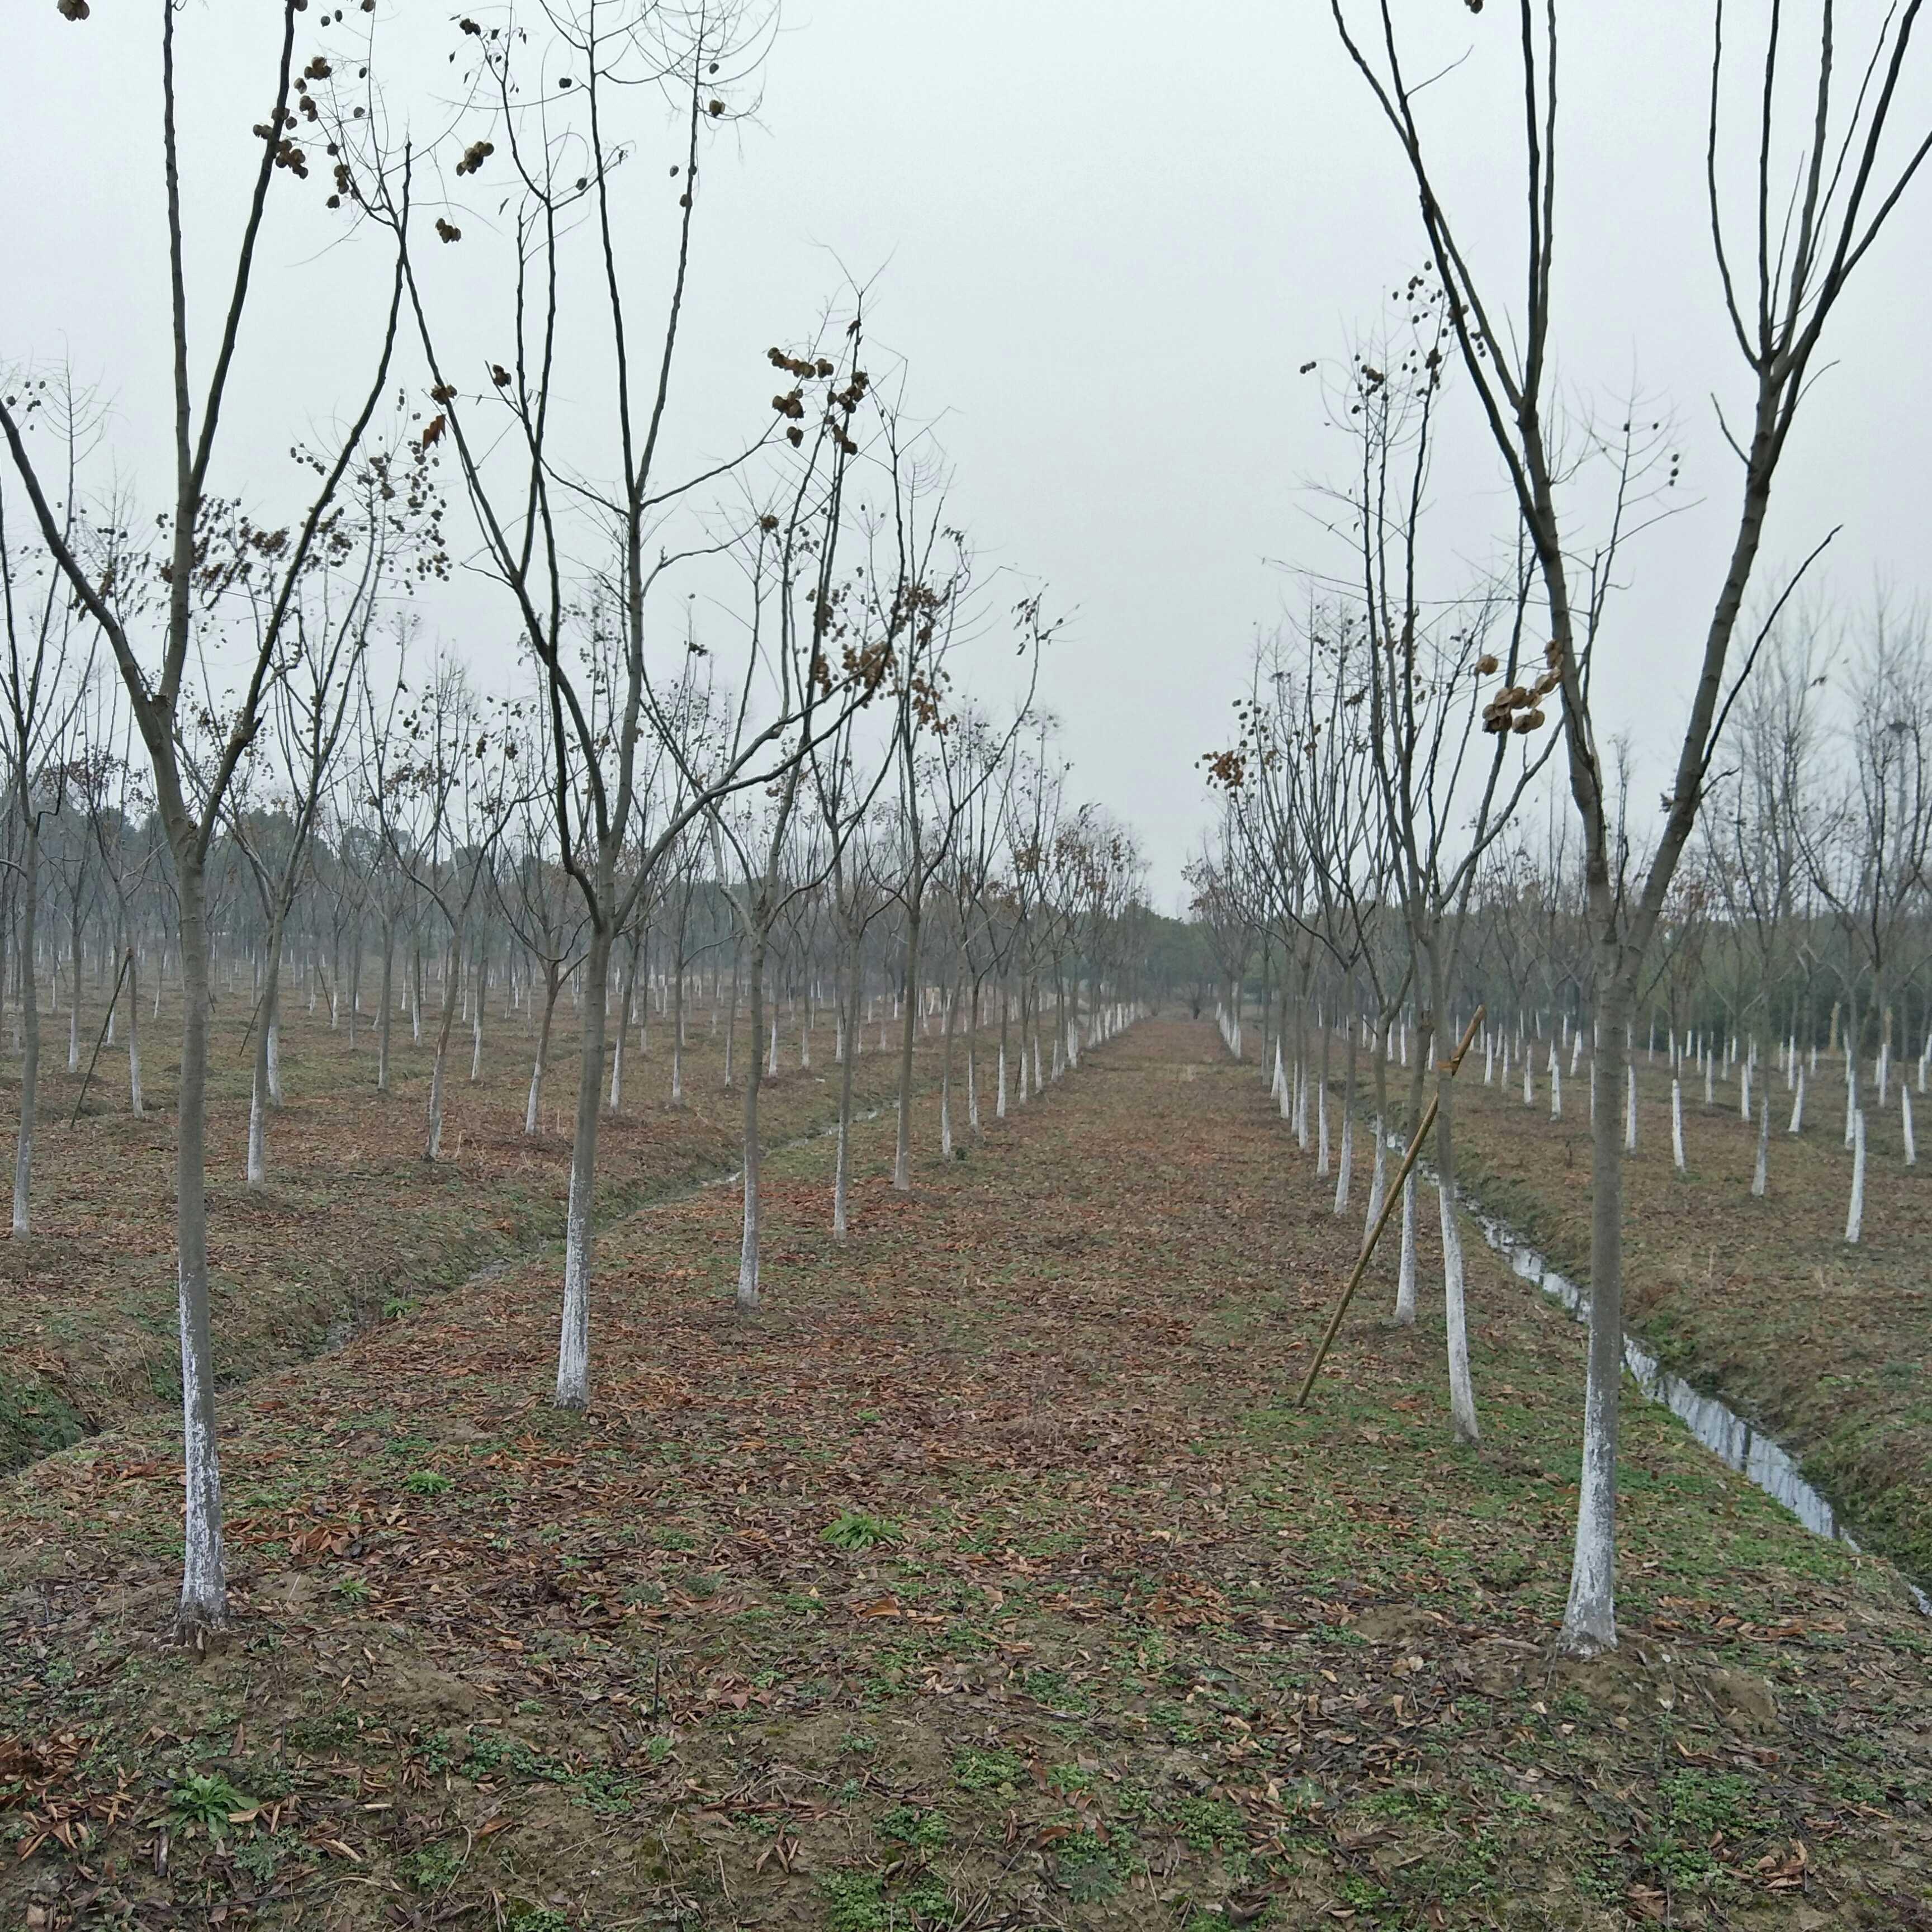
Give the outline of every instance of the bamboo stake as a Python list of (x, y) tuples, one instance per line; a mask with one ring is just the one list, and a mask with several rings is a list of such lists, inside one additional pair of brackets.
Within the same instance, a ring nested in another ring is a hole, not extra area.
[[(1304, 1406), (1316, 1378), (1375, 1250), (1377, 1244), (1402, 1195), (1404, 1185), (1437, 1115), (1440, 1089), (1432, 1096), (1385, 1197), (1381, 1213), (1370, 1234), (1295, 1400), (1298, 1406)], [(1486, 1009), (1479, 1005), (1469, 1022), (1454, 1055), (1448, 1062), (1438, 1062), (1438, 1072), (1453, 1079), (1472, 1043)]]
[(76, 1124), (106, 1039), (108, 1027), (118, 1000), (118, 994), (133, 958), (131, 946), (122, 958), (115, 985), (100, 1031), (70, 1120), (70, 1130)]

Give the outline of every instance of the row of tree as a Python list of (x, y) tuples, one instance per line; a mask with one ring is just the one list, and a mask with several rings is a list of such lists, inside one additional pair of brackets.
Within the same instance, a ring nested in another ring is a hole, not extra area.
[[(1932, 135), (1901, 124), (1918, 5), (1893, 10), (1860, 50), (1841, 46), (1834, 10), (1814, 10), (1802, 45), (1775, 12), (1743, 28), (1720, 12), (1712, 42), (1706, 182), (1720, 310), (1739, 358), (1736, 416), (1720, 418), (1739, 469), (1736, 512), (1720, 534), (1711, 596), (1677, 654), (1687, 694), (1660, 752), (1670, 773), (1654, 814), (1634, 798), (1630, 750), (1600, 727), (1594, 693), (1616, 674), (1618, 598), (1642, 530), (1672, 511), (1680, 462), (1668, 425), (1634, 398), (1604, 419), (1567, 404), (1558, 390), (1558, 8), (1522, 0), (1501, 47), (1457, 50), (1391, 10), (1331, 0), (1334, 30), (1390, 131), (1416, 195), (1426, 260), (1323, 382), (1350, 460), (1328, 493), (1334, 549), (1307, 560), (1305, 607), (1257, 652), (1231, 740), (1204, 758), (1223, 813), (1192, 874), (1196, 912), (1222, 974), (1231, 1043), (1238, 1045), (1246, 963), (1261, 950), (1264, 1001), (1280, 998), (1282, 1107), (1304, 1120), (1312, 1036), (1325, 1064), (1338, 1013), (1373, 1042), (1376, 1147), (1386, 1131), (1389, 1041), (1400, 1028), (1412, 1120), (1435, 1105), (1432, 1155), (1441, 1181), (1450, 1408), (1458, 1435), (1474, 1436), (1454, 1202), (1456, 1120), (1450, 1026), (1483, 1000), (1580, 1017), (1593, 1094), (1590, 1320), (1579, 1514), (1562, 1644), (1584, 1654), (1614, 1644), (1617, 1420), (1622, 1375), (1622, 1108), (1635, 1036), (1656, 1004), (1672, 1032), (1744, 1025), (1813, 1035), (1837, 1003), (1855, 1040), (1882, 1033), (1911, 982), (1903, 967), (1924, 926), (1923, 655), (1912, 628), (1881, 621), (1858, 662), (1849, 788), (1822, 776), (1823, 727), (1793, 600), (1822, 542), (1763, 589), (1772, 492), (1842, 294), (1932, 148)], [(1469, 53), (1502, 74), (1519, 121), (1521, 169), (1500, 212), (1451, 184), (1454, 134), (1433, 118), (1431, 84)], [(1500, 466), (1511, 516), (1472, 568), (1466, 536), (1443, 536), (1432, 513), (1452, 465), (1458, 501), (1480, 502)], [(1564, 779), (1569, 812), (1533, 863), (1518, 826), (1546, 771)], [(1511, 273), (1494, 272), (1469, 244), (1497, 215), (1521, 247)], [(1413, 1318), (1412, 1201), (1408, 1208), (1402, 1318)]]
[[(10, 862), (7, 896), (23, 1069), (14, 1226), (28, 1226), (42, 981), (74, 1012), (88, 947), (125, 988), (134, 1103), (141, 986), (177, 988), (182, 1018), (176, 1204), (187, 1484), (180, 1632), (194, 1641), (226, 1616), (204, 1179), (210, 1014), (244, 972), (255, 1070), (248, 1172), (266, 1176), (286, 974), (356, 1024), (373, 960), (376, 1080), (386, 1081), (399, 960), (412, 1023), (434, 1034), (424, 1154), (437, 1157), (458, 1016), (480, 1030), (489, 985), (553, 1012), (567, 982), (580, 1024), (554, 1400), (581, 1408), (592, 1393), (591, 1284), (598, 1131), (652, 981), (678, 1006), (709, 950), (730, 952), (730, 1013), (745, 1012), (742, 1304), (758, 1300), (759, 1088), (776, 1054), (775, 995), (805, 987), (829, 1002), (848, 1083), (862, 1001), (889, 976), (898, 1030), (898, 1186), (910, 1185), (914, 1044), (930, 1006), (963, 1029), (970, 1117), (979, 1100), (978, 1039), (994, 1017), (1022, 1096), (1118, 1021), (1134, 959), (1139, 860), (1126, 831), (1070, 800), (1034, 687), (1054, 626), (1037, 591), (982, 569), (952, 513), (944, 462), (868, 347), (862, 290), (764, 362), (770, 406), (743, 413), (679, 386), (702, 163), (754, 100), (766, 23), (735, 8), (574, 5), (452, 22), (430, 72), (406, 32), (392, 54), (375, 15), (281, 0), (266, 64), (244, 207), (220, 271), (177, 138), (184, 16), (164, 0), (156, 8), (173, 466), (166, 500), (141, 508), (112, 464), (115, 416), (66, 370), (22, 367), (0, 382)], [(382, 271), (353, 388), (314, 413), (333, 428), (289, 451), (302, 492), (285, 514), (256, 507), (282, 487), (225, 471), (239, 354), (292, 299), (260, 266), (274, 217), (302, 228), (326, 218)], [(503, 637), (503, 675), (439, 638)], [(310, 176), (327, 212), (290, 209)], [(844, 1226), (848, 1152), (842, 1133), (837, 1219)]]

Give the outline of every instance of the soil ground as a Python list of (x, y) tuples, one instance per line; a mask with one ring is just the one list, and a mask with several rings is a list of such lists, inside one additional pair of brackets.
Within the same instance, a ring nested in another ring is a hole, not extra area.
[[(1812, 1537), (1696, 1446), (1666, 1413), (1630, 1402), (1623, 1448), (1622, 1648), (1587, 1666), (1553, 1655), (1575, 1502), (1582, 1331), (1472, 1244), (1472, 1353), (1484, 1440), (1459, 1449), (1448, 1432), (1439, 1306), (1408, 1330), (1381, 1325), (1393, 1284), (1377, 1269), (1305, 1411), (1290, 1396), (1359, 1238), (1246, 1070), (1199, 1023), (1144, 1022), (950, 1164), (923, 1159), (910, 1196), (866, 1181), (848, 1243), (829, 1235), (827, 1143), (794, 1146), (768, 1167), (766, 1308), (748, 1319), (730, 1307), (739, 1204), (728, 1187), (692, 1191), (618, 1222), (600, 1246), (590, 1414), (549, 1409), (554, 1284), (541, 1262), (470, 1280), (317, 1360), (259, 1376), (224, 1400), (236, 1618), (226, 1646), (200, 1658), (167, 1642), (179, 1546), (175, 1424), (146, 1412), (16, 1478), (0, 1522), (8, 1924), (700, 1928), (1508, 1927), (1932, 1927), (1932, 1636), (1890, 1567)], [(866, 1129), (866, 1172), (884, 1172), (885, 1120)]]
[[(355, 1034), (287, 994), (280, 1058), (285, 1103), (271, 1114), (266, 1186), (243, 1184), (251, 1066), (250, 1002), (244, 985), (218, 997), (211, 1056), (208, 1150), (212, 1273), (218, 1376), (224, 1387), (334, 1346), (370, 1324), (407, 1315), (428, 1294), (535, 1250), (562, 1234), (578, 1070), (576, 1016), (568, 992), (558, 1004), (537, 1134), (524, 1132), (538, 1016), (490, 1001), (479, 1080), (472, 1083), (470, 1026), (459, 1019), (450, 1047), (442, 1159), (422, 1160), (440, 995), (432, 988), (419, 1042), (406, 1017), (393, 1020), (390, 1090), (376, 1089), (376, 1034), (366, 1017)], [(83, 1075), (66, 1072), (67, 1012), (44, 1016), (32, 1234), (0, 1248), (0, 1466), (17, 1466), (143, 1409), (178, 1407), (179, 1368), (172, 1220), (179, 1010), (171, 986), (158, 1019), (141, 1013), (146, 1113), (128, 1111), (124, 1030), (103, 1054), (77, 1120)], [(598, 1213), (606, 1216), (736, 1167), (742, 1150), (742, 1089), (724, 1085), (724, 1027), (706, 1005), (687, 1013), (682, 1106), (670, 1106), (670, 1020), (653, 1013), (643, 1051), (634, 1027), (626, 1052), (624, 1109), (600, 1127)], [(800, 1066), (802, 1009), (781, 1010), (780, 1074), (764, 1088), (760, 1139), (773, 1145), (836, 1120), (838, 1092), (828, 1015), (813, 1030), (813, 1066)], [(854, 1069), (858, 1107), (875, 1108), (893, 1091), (896, 1058), (863, 1051)], [(101, 1027), (99, 1011), (83, 1010), (82, 1072)], [(920, 1036), (921, 1077), (937, 1057), (937, 1038)], [(17, 1069), (0, 1102), (17, 1119)], [(741, 1073), (748, 1024), (740, 1012), (735, 1047)]]
[[(1670, 1070), (1664, 1054), (1638, 1060), (1639, 1148), (1626, 1162), (1626, 1318), (1677, 1372), (1767, 1430), (1799, 1457), (1806, 1477), (1832, 1502), (1862, 1543), (1887, 1554), (1932, 1591), (1932, 1164), (1906, 1166), (1898, 1074), (1883, 1106), (1867, 1090), (1868, 1172), (1861, 1241), (1845, 1242), (1853, 1156), (1844, 1143), (1845, 1080), (1825, 1055), (1808, 1075), (1802, 1133), (1789, 1133), (1793, 1096), (1776, 1070), (1761, 1068), (1751, 1094), (1754, 1112), (1769, 1090), (1772, 1116), (1766, 1196), (1750, 1193), (1759, 1133), (1741, 1118), (1736, 1076), (1717, 1081), (1714, 1107), (1704, 1108), (1701, 1076), (1687, 1081), (1684, 1104), (1686, 1170), (1676, 1172), (1671, 1153)], [(1459, 1108), (1461, 1177), (1484, 1203), (1521, 1228), (1568, 1274), (1588, 1280), (1588, 1074), (1564, 1082), (1564, 1118), (1552, 1120), (1546, 1065), (1538, 1062), (1533, 1106), (1522, 1104), (1520, 1076), (1484, 1089), (1478, 1061)], [(1915, 1094), (1921, 1117), (1932, 1132), (1932, 1098)]]

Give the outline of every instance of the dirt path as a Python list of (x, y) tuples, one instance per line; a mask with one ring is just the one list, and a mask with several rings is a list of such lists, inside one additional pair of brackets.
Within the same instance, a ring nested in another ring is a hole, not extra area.
[[(1144, 1023), (949, 1167), (928, 1160), (909, 1198), (868, 1179), (848, 1245), (829, 1237), (829, 1146), (795, 1150), (770, 1168), (766, 1311), (733, 1315), (736, 1199), (722, 1188), (634, 1216), (605, 1242), (594, 1313), (595, 1406), (576, 1420), (544, 1406), (556, 1310), (535, 1270), (474, 1285), (326, 1360), (254, 1385), (224, 1444), (239, 1612), (230, 1647), (199, 1664), (165, 1647), (176, 1491), (167, 1436), (123, 1432), (44, 1462), (7, 1511), (6, 1826), (32, 1852), (0, 1875), (0, 1906), (33, 1924), (407, 1925), (790, 1927), (1519, 1926), (1928, 1924), (1928, 1638), (1890, 1573), (1809, 1538), (1654, 1413), (1633, 1412), (1626, 1450), (1624, 1648), (1588, 1669), (1551, 1660), (1574, 1501), (1579, 1332), (1471, 1250), (1480, 1448), (1450, 1443), (1437, 1318), (1404, 1333), (1377, 1325), (1393, 1286), (1373, 1280), (1308, 1413), (1285, 1402), (1358, 1234), (1208, 1025)], [(885, 1171), (885, 1120), (866, 1132), (866, 1173)]]

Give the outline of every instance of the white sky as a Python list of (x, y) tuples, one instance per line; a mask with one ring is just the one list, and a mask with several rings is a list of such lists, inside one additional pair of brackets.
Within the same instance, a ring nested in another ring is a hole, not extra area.
[[(1340, 355), (1421, 257), (1412, 195), (1318, 0), (1220, 0), (1192, 9), (1103, 0), (794, 0), (764, 70), (762, 106), (706, 162), (676, 434), (689, 452), (722, 450), (763, 422), (773, 383), (764, 346), (802, 338), (848, 271), (874, 278), (873, 334), (906, 360), (913, 410), (934, 418), (957, 472), (956, 511), (986, 557), (1048, 584), (1050, 606), (1075, 613), (1052, 652), (1042, 690), (1064, 720), (1076, 794), (1102, 800), (1142, 832), (1164, 899), (1208, 815), (1193, 760), (1222, 739), (1252, 638), (1296, 594), (1269, 559), (1336, 565), (1315, 526), (1312, 484), (1346, 459), (1300, 362)], [(1707, 9), (1672, 0), (1568, 8), (1558, 347), (1565, 394), (1616, 417), (1633, 382), (1678, 418), (1688, 509), (1634, 552), (1598, 692), (1604, 718), (1655, 759), (1688, 680), (1735, 515), (1736, 478), (1708, 399), (1743, 394), (1704, 232), (1702, 167)], [(67, 356), (114, 398), (116, 463), (138, 494), (165, 482), (167, 400), (155, 0), (95, 0), (88, 22), (62, 21), (52, 0), (8, 0), (0, 36), (0, 163), (10, 224), (0, 286), (0, 360)], [(1840, 522), (1826, 581), (1849, 602), (1882, 578), (1906, 597), (1921, 590), (1929, 491), (1922, 458), (1932, 382), (1921, 343), (1931, 182), (1911, 199), (1848, 297), (1780, 483), (1766, 581)], [(272, 498), (287, 482), (286, 445), (350, 393), (384, 264), (359, 242), (336, 249), (313, 184), (287, 196), (264, 242), (266, 302), (251, 319), (220, 487)], [(271, 7), (188, 0), (181, 22), (190, 226), (203, 268), (221, 260), (267, 100)], [(1398, 0), (1398, 16), (1467, 61), (1432, 96), (1466, 236), (1504, 274), (1516, 158), (1505, 0), (1475, 17), (1454, 0)], [(1482, 555), (1506, 519), (1493, 464), (1473, 439), (1437, 477), (1444, 552)], [(382, 0), (394, 111), (433, 125), (447, 27)], [(481, 232), (433, 265), (485, 334), (496, 295)], [(675, 147), (650, 110), (638, 176), (662, 178)], [(508, 631), (490, 606), (473, 616), (480, 655)], [(1924, 128), (1932, 87), (1912, 88), (1903, 124)], [(634, 238), (646, 267), (663, 229), (640, 217)], [(214, 304), (206, 278), (196, 345), (206, 353)]]

